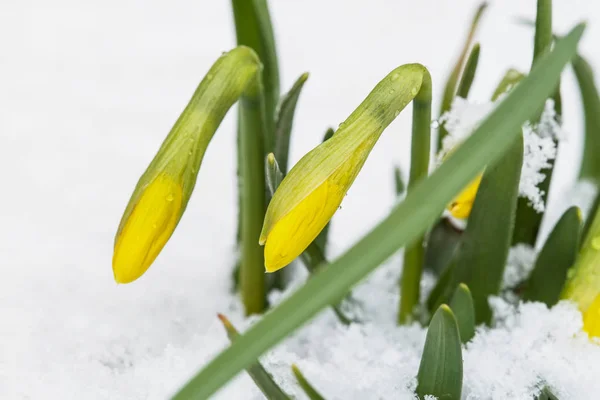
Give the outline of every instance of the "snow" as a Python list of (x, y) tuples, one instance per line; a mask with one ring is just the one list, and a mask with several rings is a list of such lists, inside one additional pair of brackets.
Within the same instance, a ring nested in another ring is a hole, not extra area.
[[(523, 162), (519, 184), (519, 196), (529, 200), (529, 204), (539, 213), (545, 211), (544, 197), (545, 192), (538, 187), (546, 178), (545, 170), (553, 165), (549, 162), (556, 158), (558, 140), (563, 140), (566, 136), (557, 119), (553, 99), (547, 99), (539, 122), (533, 125), (528, 122), (523, 125), (523, 145), (524, 149)], [(437, 158), (438, 165), (477, 128), (479, 124), (493, 109), (495, 105), (502, 100), (502, 96), (494, 102), (477, 103), (458, 97), (454, 99), (450, 109), (440, 117), (439, 122), (448, 130), (448, 135), (443, 138), (441, 148)]]
[(502, 289), (509, 289), (516, 288), (519, 284), (527, 279), (533, 269), (537, 255), (534, 249), (527, 244), (519, 243), (510, 249), (503, 277)]
[[(215, 313), (226, 314), (242, 329), (239, 306), (229, 293), (235, 231), (235, 118), (230, 112), (213, 139), (202, 165), (196, 191), (175, 234), (145, 276), (132, 285), (116, 286), (110, 269), (114, 233), (133, 187), (212, 62), (235, 43), (228, 2), (179, 0), (170, 2), (127, 0), (96, 2), (30, 0), (2, 2), (0, 16), (0, 160), (4, 190), (0, 205), (0, 399), (166, 399), (228, 342)], [(478, 0), (451, 2), (395, 0), (354, 1), (346, 0), (306, 0), (302, 2), (271, 1), (282, 68), (282, 89), (287, 89), (304, 70), (312, 73), (299, 102), (290, 159), (293, 163), (320, 141), (326, 128), (342, 122), (381, 78), (397, 65), (420, 61), (432, 71), (436, 111), (442, 85)], [(348, 394), (343, 388), (324, 386), (338, 375), (345, 382), (380, 382), (384, 391), (395, 385), (399, 396), (416, 370), (425, 330), (415, 327), (393, 329), (398, 293), (391, 290), (399, 274), (400, 259), (393, 259), (371, 279), (388, 279), (377, 300), (369, 301), (370, 286), (357, 287), (352, 294), (364, 302), (361, 313), (372, 318), (363, 326), (345, 330), (335, 325), (328, 310), (297, 337), (322, 339), (327, 332), (339, 334), (340, 346), (331, 339), (327, 368), (308, 356), (324, 347), (291, 339), (282, 351), (282, 364), (293, 357), (310, 380), (329, 398)], [(394, 203), (392, 165), (409, 171), (410, 106), (383, 134), (332, 223), (330, 257), (339, 255), (387, 214)], [(515, 16), (533, 17), (535, 1), (507, 0), (492, 3), (481, 27), (482, 56), (472, 98), (487, 98), (506, 68), (528, 69), (532, 47), (530, 30), (513, 24)], [(560, 215), (559, 200), (569, 201), (576, 172), (571, 167), (581, 149), (581, 124), (578, 94), (570, 71), (563, 76), (564, 130), (575, 135), (562, 143), (551, 193), (549, 227)], [(557, 31), (563, 33), (581, 19), (589, 19), (588, 31), (579, 49), (600, 67), (600, 56), (593, 46), (600, 38), (597, 3), (584, 0), (566, 2), (554, 2)], [(547, 381), (561, 385), (576, 382), (591, 393), (598, 390), (592, 375), (596, 354), (586, 341), (560, 339), (575, 356), (564, 355), (564, 375), (547, 377)], [(215, 396), (222, 399), (260, 398), (260, 393), (244, 373)], [(362, 368), (351, 364), (360, 347), (379, 353), (362, 355)], [(538, 322), (543, 323), (566, 316), (539, 310)], [(583, 398), (566, 386), (562, 399)], [(280, 365), (273, 373), (283, 376), (289, 366)], [(393, 371), (382, 370), (398, 359)], [(368, 371), (369, 362), (379, 369)]]

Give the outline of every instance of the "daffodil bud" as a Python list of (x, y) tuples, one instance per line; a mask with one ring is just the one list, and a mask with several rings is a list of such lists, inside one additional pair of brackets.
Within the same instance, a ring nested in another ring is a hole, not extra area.
[(291, 170), (284, 178), (269, 204), (260, 237), (260, 244), (265, 244), (265, 266), (267, 272), (273, 272), (287, 265), (304, 251), (326, 225), (339, 207), (345, 195), (363, 166), (371, 150), (383, 131), (409, 102), (415, 99), (415, 107), (421, 107), (418, 96), (424, 88), (430, 100), (431, 83), (428, 71), (421, 64), (406, 64), (394, 70), (378, 84), (361, 104), (339, 127), (334, 136), (306, 154)]
[(479, 175), (476, 179), (471, 182), (462, 192), (458, 194), (448, 206), (447, 209), (455, 218), (464, 219), (468, 218), (472, 209), (478, 189), (482, 179), (482, 175)]
[(198, 172), (206, 149), (216, 130), (229, 109), (239, 97), (248, 92), (255, 93), (260, 81), (261, 64), (255, 53), (249, 48), (240, 46), (221, 56), (210, 69), (198, 87), (187, 106), (164, 141), (158, 152), (138, 182), (123, 215), (115, 239), (113, 262), (113, 273), (117, 283), (129, 283), (140, 277), (151, 265), (171, 236), (185, 210), (194, 188)]

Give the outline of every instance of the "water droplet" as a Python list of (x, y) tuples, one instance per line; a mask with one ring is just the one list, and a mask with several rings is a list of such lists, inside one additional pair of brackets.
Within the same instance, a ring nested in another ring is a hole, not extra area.
[(438, 129), (440, 125), (438, 121), (437, 120), (433, 120), (431, 123), (431, 128), (434, 129)]
[(392, 94), (396, 91), (394, 89), (390, 89), (389, 92), (389, 94)]
[(165, 199), (166, 199), (167, 202), (171, 202), (175, 199), (174, 198), (173, 194), (168, 194)]
[(567, 272), (567, 279), (572, 279), (575, 273), (575, 269), (574, 268), (570, 268)]
[(397, 110), (394, 112), (394, 116), (397, 117), (399, 115), (400, 111), (401, 110)]
[(157, 223), (156, 222), (152, 224), (152, 228), (155, 229), (157, 228)]
[(191, 150), (189, 150), (188, 155), (190, 155), (190, 157), (193, 153), (193, 151)]
[(206, 75), (206, 79), (209, 80), (211, 80), (213, 78), (213, 74), (210, 73)]
[(416, 96), (418, 92), (417, 88), (412, 88), (411, 90), (411, 94), (414, 96)]
[(399, 78), (399, 74), (398, 73), (394, 73), (391, 77), (391, 81), (394, 81), (398, 79)]
[(345, 123), (343, 122), (341, 122), (338, 126), (338, 128), (342, 128), (343, 127)]
[(600, 250), (600, 236), (597, 236), (593, 238), (591, 244), (594, 250)]

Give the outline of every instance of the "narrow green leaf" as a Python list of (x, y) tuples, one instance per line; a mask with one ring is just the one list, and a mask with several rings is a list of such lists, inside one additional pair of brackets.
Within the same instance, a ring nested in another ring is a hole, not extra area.
[(289, 146), (295, 112), (298, 100), (303, 87), (309, 76), (309, 73), (304, 73), (296, 81), (288, 93), (283, 96), (280, 102), (276, 113), (275, 132), (275, 154), (280, 164), (281, 171), (285, 174), (288, 169)]
[[(246, 370), (249, 375), (268, 400), (289, 400), (290, 398), (277, 384), (272, 377), (261, 364), (258, 360), (256, 362), (247, 367)], [(235, 341), (239, 336), (238, 332), (228, 319), (228, 318), (221, 314), (218, 314), (218, 317), (222, 323), (226, 331), (228, 337), (231, 342)]]
[[(456, 89), (463, 70), (463, 67), (468, 54), (482, 15), (487, 7), (487, 3), (483, 2), (479, 6), (474, 16), (463, 47), (456, 63), (453, 68), (444, 88), (443, 96), (439, 115), (442, 115), (449, 110), (456, 93)], [(436, 151), (441, 148), (442, 140), (448, 133), (444, 127), (440, 125), (437, 146)]]
[(450, 302), (450, 306), (456, 317), (462, 343), (466, 343), (472, 339), (475, 334), (475, 312), (472, 295), (467, 285), (461, 283), (457, 288)]
[(548, 387), (544, 387), (541, 392), (539, 396), (537, 396), (536, 400), (559, 400), (558, 397), (555, 396)]
[(453, 272), (452, 283), (448, 288), (447, 298), (451, 297), (453, 289), (462, 281), (471, 288), (476, 314), (476, 323), (489, 323), (491, 319), (491, 311), (488, 304), (488, 297), (499, 292), (513, 233), (514, 219), (517, 202), (519, 181), (523, 157), (523, 141), (518, 127), (518, 137), (513, 142), (510, 149), (496, 165), (487, 168), (480, 185), (456, 258), (456, 266)]
[[(525, 198), (519, 198), (518, 202), (514, 235), (512, 242), (513, 244), (524, 243), (535, 247), (544, 213), (537, 212), (529, 203), (529, 200)], [(538, 0), (535, 26), (534, 49), (532, 68), (534, 68), (539, 59), (545, 54), (549, 53), (553, 42), (552, 25), (552, 0)], [(549, 160), (550, 167), (541, 171), (546, 177), (538, 186), (542, 194), (542, 198), (547, 207), (548, 195), (552, 179), (554, 164), (554, 160)], [(560, 92), (559, 81), (556, 85), (555, 90), (552, 97), (560, 103)], [(534, 121), (537, 121), (543, 110), (543, 105), (538, 110), (538, 114)]]
[(275, 111), (280, 95), (279, 69), (274, 36), (268, 7), (267, 0), (232, 0), (232, 7), (235, 25), (236, 35), (238, 45), (245, 45), (256, 51), (263, 65), (262, 75), (264, 88), (266, 125), (264, 133), (264, 154), (261, 158), (268, 153), (274, 151), (274, 144)]
[(592, 68), (588, 62), (582, 57), (578, 55), (572, 59), (572, 64), (578, 84), (582, 102), (584, 115), (585, 133), (584, 145), (582, 162), (579, 174), (581, 179), (590, 179), (600, 183), (600, 143), (600, 99), (596, 85)]
[(545, 302), (550, 308), (558, 302), (567, 276), (567, 272), (574, 264), (579, 248), (579, 242), (581, 227), (581, 211), (576, 207), (571, 207), (561, 217), (550, 234), (536, 261), (535, 266), (527, 282), (522, 296), (524, 300)]
[(534, 49), (533, 59), (532, 66), (545, 54), (549, 53), (550, 51), (553, 40), (552, 25), (552, 0), (537, 0), (537, 6), (535, 26)]
[(303, 375), (297, 366), (293, 364), (292, 367), (292, 371), (297, 380), (299, 385), (310, 400), (326, 400), (308, 381)]
[(453, 270), (456, 264), (454, 263), (449, 263), (445, 269), (443, 270), (436, 283), (429, 295), (426, 302), (427, 308), (429, 313), (433, 314), (436, 309), (442, 304), (444, 303), (444, 295), (452, 290), (448, 288), (452, 283)]
[(429, 326), (417, 378), (418, 382), (416, 392), (421, 400), (427, 395), (432, 395), (445, 400), (460, 400), (462, 391), (463, 367), (461, 343), (459, 331), (456, 319), (451, 309), (446, 305), (442, 305), (436, 312)]
[[(462, 231), (452, 225), (448, 218), (442, 218), (432, 229), (428, 235), (425, 253), (425, 269), (437, 274), (441, 274), (446, 270), (452, 259), (462, 237)], [(437, 308), (436, 306), (432, 311)]]
[(173, 398), (177, 400), (184, 399), (207, 398), (244, 368), (251, 364), (264, 352), (278, 343), (329, 304), (339, 301), (350, 289), (400, 248), (418, 238), (438, 219), (441, 212), (458, 192), (477, 176), (486, 165), (493, 165), (511, 146), (519, 135), (520, 126), (533, 115), (534, 110), (551, 94), (553, 84), (558, 78), (565, 65), (575, 53), (577, 44), (585, 28), (585, 24), (579, 24), (565, 38), (557, 42), (555, 49), (538, 63), (534, 71), (517, 86), (479, 126), (471, 136), (427, 179), (418, 184), (405, 200), (371, 231), (337, 259), (306, 282), (306, 284), (272, 310), (201, 370)]
[(394, 170), (394, 176), (395, 192), (397, 197), (401, 196), (404, 192), (406, 188), (405, 184), (403, 180), (401, 171), (399, 167), (395, 165)]
[(525, 75), (518, 71), (514, 69), (509, 69), (505, 74), (500, 82), (497, 86), (491, 98), (492, 101), (496, 101), (500, 96), (500, 95), (504, 94), (516, 86), (525, 76)]
[(587, 215), (581, 236), (582, 240), (581, 241), (581, 245), (586, 240), (591, 227), (594, 220), (595, 215), (597, 214), (600, 209), (600, 193), (597, 193), (593, 203)]
[(458, 86), (457, 95), (458, 97), (467, 98), (474, 80), (478, 64), (480, 52), (480, 44), (476, 43), (473, 47), (466, 62), (463, 74), (460, 82)]
[(266, 158), (265, 163), (265, 170), (268, 187), (271, 195), (273, 194), (281, 182), (283, 178), (283, 174), (280, 169), (279, 165), (273, 153), (269, 153)]

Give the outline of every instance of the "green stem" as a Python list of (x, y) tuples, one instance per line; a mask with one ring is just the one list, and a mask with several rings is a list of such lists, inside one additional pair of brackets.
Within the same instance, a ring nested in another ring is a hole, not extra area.
[[(428, 176), (430, 151), (431, 147), (430, 141), (431, 119), (432, 85), (430, 74), (424, 68), (423, 82), (419, 92), (413, 101), (412, 139), (411, 144), (411, 163), (407, 193), (410, 194), (416, 184)], [(404, 258), (404, 263), (401, 281), (401, 292), (398, 322), (402, 324), (412, 322), (414, 310), (419, 301), (420, 283), (424, 260), (424, 236), (422, 236), (405, 249)]]
[(552, 25), (552, 0), (537, 0), (537, 9), (535, 27), (534, 48), (534, 52), (532, 64), (533, 65), (546, 53), (550, 52), (553, 40)]
[(240, 277), (242, 298), (245, 309), (247, 315), (261, 313), (266, 308), (266, 293), (263, 249), (258, 243), (264, 217), (266, 184), (263, 156), (264, 152), (263, 135), (265, 128), (264, 104), (261, 78), (259, 73), (254, 83), (240, 99), (240, 136), (241, 164), (241, 251), (242, 257), (240, 271)]

